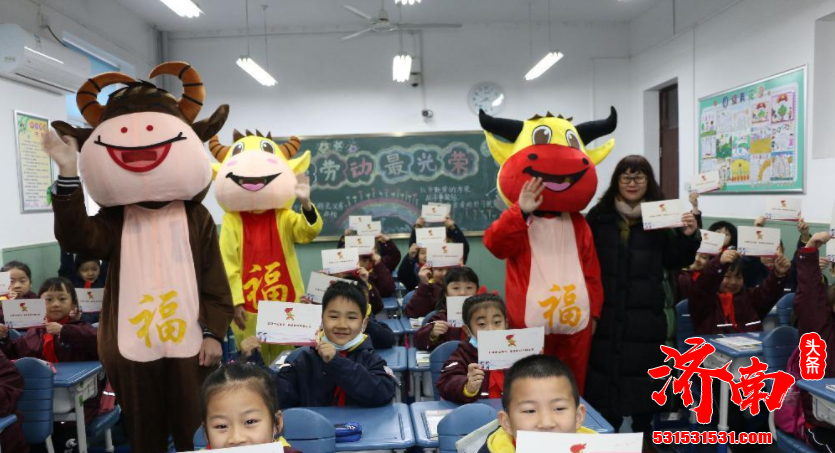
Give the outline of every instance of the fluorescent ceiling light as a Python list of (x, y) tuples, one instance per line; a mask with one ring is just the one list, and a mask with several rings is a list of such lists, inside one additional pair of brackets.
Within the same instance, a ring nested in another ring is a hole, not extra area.
[(242, 56), (237, 61), (237, 65), (245, 71), (257, 81), (265, 86), (274, 86), (277, 82), (272, 76), (259, 65), (249, 56)]
[(421, 3), (421, 0), (395, 0), (395, 5), (401, 4), (404, 5), (412, 5)]
[(159, 0), (181, 17), (190, 18), (197, 17), (204, 12), (191, 0)]
[(64, 62), (56, 58), (50, 56), (26, 46), (24, 46), (25, 50), (27, 50), (33, 53), (48, 59), (56, 62), (60, 64), (64, 64)]
[(561, 59), (564, 57), (563, 53), (558, 51), (551, 51), (542, 58), (525, 76), (525, 80), (529, 81), (537, 78), (544, 74), (547, 70)]
[(394, 82), (406, 82), (410, 79), (412, 61), (412, 57), (405, 53), (399, 53), (394, 57), (392, 73)]

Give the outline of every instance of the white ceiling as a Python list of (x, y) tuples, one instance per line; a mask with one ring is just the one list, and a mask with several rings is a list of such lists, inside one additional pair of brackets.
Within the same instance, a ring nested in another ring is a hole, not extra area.
[[(398, 12), (393, 0), (249, 0), (250, 25), (254, 32), (263, 28), (262, 4), (268, 5), (267, 16), (268, 27), (338, 27), (342, 29), (360, 29), (367, 25), (366, 20), (351, 13), (341, 7), (343, 3), (358, 8), (376, 17), (383, 1), (392, 21), (398, 21)], [(402, 8), (403, 22), (414, 23), (452, 23), (483, 24), (517, 22), (527, 22), (529, 18), (528, 3), (532, 4), (534, 21), (547, 21), (549, 0), (424, 0), (420, 4)], [(245, 23), (244, 0), (195, 0), (205, 14), (192, 20), (179, 17), (158, 0), (116, 0), (150, 23), (162, 30), (177, 32), (200, 32), (243, 29)], [(575, 21), (590, 22), (627, 22), (641, 15), (662, 0), (552, 0), (552, 21), (557, 22)]]

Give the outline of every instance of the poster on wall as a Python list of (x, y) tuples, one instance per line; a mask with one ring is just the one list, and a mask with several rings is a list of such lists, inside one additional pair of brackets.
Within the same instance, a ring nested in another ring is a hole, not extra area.
[(50, 211), (48, 192), (49, 188), (53, 181), (52, 161), (45, 151), (43, 143), (49, 132), (49, 119), (15, 110), (14, 114), (16, 137), (16, 145), (19, 187), (22, 213)]
[(699, 99), (698, 167), (699, 173), (719, 171), (722, 187), (720, 193), (802, 192), (804, 188), (804, 158), (807, 78), (805, 65), (780, 74)]

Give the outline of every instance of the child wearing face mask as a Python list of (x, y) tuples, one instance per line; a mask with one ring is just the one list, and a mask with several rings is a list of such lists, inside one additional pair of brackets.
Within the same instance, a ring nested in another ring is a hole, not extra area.
[(778, 256), (774, 262), (774, 268), (761, 286), (754, 288), (746, 288), (742, 273), (740, 254), (734, 250), (727, 250), (707, 264), (698, 279), (694, 282), (690, 291), (689, 310), (696, 334), (701, 335), (762, 331), (762, 320), (783, 295), (784, 284), (791, 267), (790, 261), (785, 256)]
[[(66, 278), (71, 281), (74, 287), (81, 289), (104, 288), (107, 272), (107, 264), (98, 260), (80, 255), (74, 255), (61, 250), (61, 264), (58, 272), (59, 276)], [(99, 313), (79, 313), (80, 319), (91, 324), (99, 322)]]
[(502, 330), (507, 329), (506, 305), (500, 296), (489, 294), (470, 296), (464, 303), (462, 314), (465, 324), (464, 330), (469, 338), (467, 342), (462, 342), (445, 363), (437, 383), (441, 398), (459, 404), (472, 403), (479, 399), (492, 399), (501, 398), (504, 386), (504, 370), (482, 370), (478, 363), (478, 334), (483, 331)]
[(457, 340), (466, 341), (467, 337), (461, 328), (451, 327), (447, 321), (447, 310), (446, 297), (472, 296), (478, 294), (479, 284), (479, 278), (472, 269), (465, 266), (449, 269), (444, 280), (444, 290), (435, 307), (435, 314), (426, 320), (426, 324), (415, 333), (414, 342), (417, 349), (425, 351), (431, 351), (444, 342)]
[[(364, 332), (368, 322), (366, 297), (356, 285), (344, 282), (336, 282), (325, 292), (322, 305), (322, 329), (318, 343), (315, 348), (302, 348), (296, 359), (281, 368), (274, 380), (280, 400), (285, 407), (357, 406), (366, 407), (379, 407), (391, 402), (395, 394), (395, 381), (385, 362), (372, 348), (371, 341)], [(248, 360), (264, 365), (260, 355), (254, 351)]]
[(284, 453), (299, 453), (280, 434), (283, 427), (283, 416), (280, 409), (278, 397), (269, 372), (253, 364), (237, 363), (233, 362), (220, 368), (208, 376), (203, 385), (201, 393), (201, 400), (204, 430), (209, 449), (229, 448), (274, 443), (282, 443)]
[[(37, 296), (44, 300), (47, 307), (46, 322), (43, 327), (29, 328), (21, 338), (11, 341), (6, 334), (0, 340), (0, 348), (9, 359), (17, 359), (25, 357), (35, 357), (51, 363), (90, 361), (98, 361), (97, 348), (97, 330), (86, 322), (72, 319), (70, 315), (73, 310), (78, 310), (78, 301), (75, 289), (69, 280), (61, 277), (46, 279), (42, 285)], [(67, 453), (74, 451), (75, 445), (75, 425), (71, 423), (56, 423), (53, 436), (53, 442), (56, 452)], [(98, 411), (103, 385), (99, 385), (99, 395), (85, 402), (85, 420), (89, 423)], [(33, 447), (33, 451), (41, 451), (39, 447)]]

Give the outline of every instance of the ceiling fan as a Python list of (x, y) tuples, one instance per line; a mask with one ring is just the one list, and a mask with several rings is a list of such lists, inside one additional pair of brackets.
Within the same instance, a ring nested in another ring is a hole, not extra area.
[(414, 24), (390, 21), (388, 13), (385, 7), (385, 0), (381, 0), (381, 7), (376, 18), (367, 13), (359, 9), (349, 5), (343, 5), (343, 8), (358, 16), (370, 21), (370, 26), (341, 38), (342, 42), (356, 38), (369, 32), (375, 32), (379, 33), (397, 31), (409, 31), (429, 29), (451, 29), (460, 28), (462, 24), (442, 24), (438, 23), (422, 24)]

